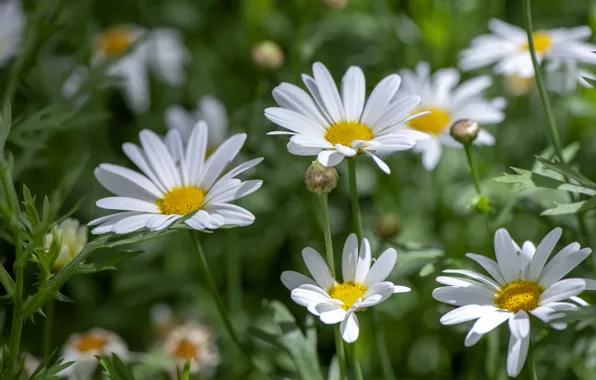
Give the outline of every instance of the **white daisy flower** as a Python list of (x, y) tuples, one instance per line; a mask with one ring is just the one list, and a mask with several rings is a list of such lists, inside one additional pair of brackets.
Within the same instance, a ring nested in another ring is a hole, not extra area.
[[(88, 230), (86, 226), (80, 224), (78, 220), (71, 218), (67, 218), (56, 227), (56, 231), (61, 241), (61, 249), (52, 267), (52, 271), (57, 271), (74, 259), (80, 252), (87, 243), (87, 238)], [(53, 240), (53, 234), (47, 233), (45, 241), (45, 248), (49, 249)]]
[[(471, 79), (459, 84), (460, 78), (459, 70), (452, 68), (442, 69), (431, 75), (429, 63), (425, 62), (419, 62), (415, 71), (407, 70), (400, 72), (402, 79), (402, 86), (395, 96), (419, 95), (421, 99), (420, 106), (411, 112), (414, 114), (429, 111), (430, 114), (409, 121), (404, 125), (408, 128), (429, 134), (431, 138), (425, 140), (417, 141), (414, 150), (422, 153), (422, 161), (425, 168), (430, 171), (435, 168), (441, 157), (442, 145), (453, 147), (463, 147), (460, 143), (454, 140), (450, 134), (450, 127), (453, 122), (460, 119), (471, 119), (481, 124), (497, 124), (504, 119), (503, 110), (506, 104), (503, 98), (488, 100), (484, 98), (483, 93), (492, 83), (492, 79), (488, 76), (482, 76)], [(494, 145), (494, 137), (488, 132), (481, 129), (474, 143), (480, 145)]]
[[(490, 19), (488, 27), (492, 34), (482, 35), (473, 40), (470, 47), (462, 52), (460, 56), (460, 67), (465, 71), (495, 64), (494, 72), (508, 76), (515, 75), (527, 78), (535, 75), (529, 50), (526, 31), (523, 29), (496, 19)], [(591, 30), (587, 25), (568, 29), (564, 28), (536, 31), (533, 35), (533, 40), (538, 62), (545, 60), (554, 63), (558, 63), (571, 61), (592, 64), (596, 64), (596, 55), (592, 52), (596, 50), (596, 46), (585, 42), (592, 34)]]
[(319, 317), (323, 323), (328, 324), (340, 323), (341, 334), (344, 341), (351, 343), (357, 340), (359, 333), (359, 325), (356, 313), (370, 307), (379, 304), (395, 293), (409, 292), (410, 288), (403, 286), (397, 286), (390, 282), (385, 280), (392, 270), (396, 262), (397, 254), (395, 250), (391, 248), (382, 253), (371, 268), (371, 251), (369, 241), (364, 238), (358, 251), (358, 240), (355, 234), (351, 234), (347, 239), (343, 248), (342, 269), (343, 282), (339, 283), (334, 279), (326, 263), (319, 253), (311, 248), (306, 248), (301, 252), (306, 265), (314, 280), (294, 271), (286, 271), (282, 273), (281, 280), (286, 287), (291, 290), (291, 297), (293, 301), (307, 308), (309, 312)]
[(435, 289), (432, 294), (435, 299), (458, 307), (441, 317), (441, 324), (450, 325), (476, 320), (465, 339), (465, 346), (471, 346), (478, 342), (481, 337), (507, 321), (511, 332), (507, 361), (507, 373), (514, 378), (519, 374), (524, 364), (530, 342), (530, 314), (558, 329), (565, 329), (567, 324), (553, 321), (563, 311), (576, 309), (587, 304), (576, 296), (586, 289), (586, 280), (580, 278), (562, 279), (574, 268), (590, 255), (592, 249), (586, 248), (580, 249), (579, 243), (572, 243), (562, 249), (547, 263), (548, 259), (562, 234), (562, 229), (556, 228), (547, 235), (536, 248), (527, 240), (521, 248), (515, 243), (505, 229), (498, 230), (494, 238), (496, 262), (484, 256), (469, 253), (467, 256), (482, 266), (491, 277), (469, 270), (444, 270), (445, 273), (467, 276), (468, 278), (442, 276), (437, 278), (438, 282), (447, 286)]
[[(174, 360), (178, 368), (183, 368), (187, 360), (192, 360), (190, 370), (191, 373), (199, 373), (203, 376), (209, 377), (213, 375), (221, 360), (219, 352), (212, 333), (209, 329), (201, 325), (189, 323), (178, 327), (169, 332), (165, 339), (163, 349), (166, 355)], [(174, 368), (172, 372), (176, 372)]]
[(287, 146), (290, 153), (303, 156), (317, 156), (317, 160), (326, 167), (338, 165), (346, 157), (353, 157), (361, 153), (371, 156), (375, 162), (386, 174), (391, 170), (376, 154), (405, 150), (412, 148), (418, 140), (430, 138), (427, 134), (401, 128), (401, 125), (423, 114), (410, 115), (419, 104), (421, 100), (417, 95), (394, 100), (394, 95), (400, 86), (401, 78), (395, 74), (390, 75), (383, 79), (374, 89), (365, 103), (365, 96), (366, 87), (364, 74), (359, 67), (350, 67), (342, 79), (341, 96), (330, 73), (324, 65), (318, 62), (313, 65), (314, 78), (303, 73), (302, 78), (311, 95), (291, 83), (282, 83), (273, 90), (273, 97), (281, 108), (274, 107), (265, 110), (265, 115), (268, 119), (289, 131), (273, 131), (269, 135), (287, 134), (292, 136)]
[(177, 129), (182, 137), (183, 141), (187, 141), (196, 122), (203, 119), (207, 124), (209, 128), (209, 142), (208, 151), (212, 151), (224, 141), (227, 136), (228, 126), (228, 117), (224, 104), (213, 96), (207, 95), (200, 99), (197, 103), (197, 109), (193, 111), (188, 112), (178, 105), (173, 105), (167, 108), (165, 114), (165, 122), (168, 129)]
[(69, 379), (76, 380), (90, 379), (98, 364), (98, 362), (95, 356), (111, 356), (113, 353), (123, 360), (128, 360), (130, 353), (126, 344), (116, 333), (99, 328), (94, 328), (84, 333), (71, 335), (65, 344), (62, 355), (64, 362), (74, 362), (71, 366), (59, 372), (58, 375), (68, 377)]
[(96, 203), (99, 208), (122, 211), (90, 221), (89, 226), (97, 226), (91, 233), (98, 234), (112, 232), (123, 234), (146, 228), (152, 231), (158, 231), (166, 228), (176, 221), (195, 213), (183, 222), (195, 230), (215, 229), (223, 227), (244, 226), (252, 224), (255, 219), (254, 215), (245, 209), (231, 203), (258, 190), (262, 184), (262, 180), (253, 180), (243, 181), (235, 177), (261, 162), (262, 158), (255, 159), (244, 163), (226, 172), (226, 168), (239, 152), (246, 139), (246, 134), (236, 134), (225, 141), (206, 159), (208, 126), (202, 120), (194, 126), (185, 148), (178, 130), (170, 130), (164, 140), (152, 131), (144, 130), (140, 132), (141, 147), (130, 143), (123, 144), (123, 151), (144, 174), (117, 165), (101, 164), (94, 172), (97, 179), (104, 187), (117, 196), (101, 199)]
[(12, 57), (13, 57), (19, 52), (24, 35), (26, 23), (26, 17), (19, 0), (7, 0), (9, 1), (0, 2), (0, 67), (4, 67)]
[[(93, 67), (107, 62), (106, 76), (119, 78), (117, 85), (122, 88), (129, 107), (136, 113), (143, 113), (147, 111), (150, 105), (148, 68), (151, 68), (157, 77), (166, 84), (173, 86), (180, 86), (185, 80), (184, 66), (190, 61), (190, 54), (182, 42), (182, 37), (178, 31), (171, 29), (164, 29), (146, 30), (135, 25), (119, 25), (106, 30), (96, 38), (91, 65)], [(88, 69), (83, 67), (77, 67), (65, 82), (63, 88), (64, 95), (68, 98), (76, 95), (88, 76)]]

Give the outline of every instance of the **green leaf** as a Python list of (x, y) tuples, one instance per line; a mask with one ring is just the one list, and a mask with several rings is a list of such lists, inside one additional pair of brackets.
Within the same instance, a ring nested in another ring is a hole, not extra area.
[(585, 76), (582, 76), (583, 79), (587, 82), (593, 87), (596, 87), (596, 80)]
[(494, 181), (501, 183), (511, 184), (514, 186), (514, 190), (519, 191), (534, 188), (546, 188), (584, 194), (592, 196), (596, 195), (596, 190), (579, 185), (572, 184), (547, 176), (534, 172), (513, 167), (511, 169), (517, 173), (515, 174), (504, 174), (503, 176), (495, 178)]
[(556, 207), (548, 209), (541, 213), (541, 215), (563, 215), (579, 213), (592, 209), (596, 207), (596, 198), (591, 198), (590, 200), (577, 202), (572, 203), (562, 204), (555, 202)]
[(104, 374), (111, 379), (116, 380), (135, 380), (134, 374), (122, 361), (116, 354), (112, 354), (112, 358), (102, 357), (97, 357), (104, 370)]
[(0, 114), (0, 160), (4, 160), (4, 149), (9, 133), (10, 133), (12, 117), (11, 116), (11, 106), (9, 101), (7, 100), (4, 104), (2, 108), (2, 112)]
[(578, 182), (582, 185), (591, 189), (596, 190), (596, 183), (595, 183), (575, 170), (569, 165), (549, 161), (541, 157), (536, 157), (546, 168), (554, 171)]
[(15, 282), (7, 271), (1, 263), (0, 265), (0, 282), (4, 288), (6, 294), (12, 297), (14, 293), (15, 286)]

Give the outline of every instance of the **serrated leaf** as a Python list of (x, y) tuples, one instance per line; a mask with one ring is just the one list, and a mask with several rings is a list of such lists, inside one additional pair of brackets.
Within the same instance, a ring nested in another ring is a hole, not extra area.
[(557, 162), (552, 162), (545, 159), (541, 157), (536, 158), (547, 168), (565, 176), (574, 180), (578, 182), (582, 185), (591, 189), (596, 190), (596, 183), (595, 183), (568, 165)]
[(541, 215), (562, 215), (573, 214), (587, 211), (596, 207), (596, 198), (591, 198), (590, 200), (571, 203), (564, 204), (556, 203), (556, 207), (548, 209), (541, 213)]
[(592, 196), (596, 195), (596, 190), (579, 185), (572, 184), (547, 176), (534, 172), (513, 167), (512, 168), (517, 174), (504, 174), (503, 176), (495, 178), (494, 181), (501, 183), (513, 184), (515, 189), (519, 191), (534, 188), (544, 188), (571, 192), (589, 195)]

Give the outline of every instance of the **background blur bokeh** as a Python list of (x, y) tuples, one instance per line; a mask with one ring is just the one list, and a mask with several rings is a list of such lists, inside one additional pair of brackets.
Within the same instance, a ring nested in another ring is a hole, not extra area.
[[(299, 253), (307, 245), (324, 252), (323, 238), (316, 199), (303, 187), (303, 175), (312, 159), (288, 154), (284, 136), (265, 137), (274, 127), (263, 115), (263, 109), (274, 104), (270, 91), (282, 81), (300, 84), (300, 73), (310, 73), (312, 62), (323, 61), (337, 80), (351, 64), (363, 67), (369, 89), (387, 74), (414, 67), (419, 60), (429, 61), (433, 70), (457, 65), (457, 54), (476, 36), (485, 33), (488, 19), (495, 17), (523, 26), (520, 0), (325, 0), (152, 0), (57, 1), (59, 29), (38, 31), (48, 35), (33, 60), (27, 62), (26, 75), (13, 100), (13, 115), (30, 115), (49, 106), (67, 110), (68, 104), (61, 95), (62, 84), (77, 65), (88, 63), (96, 35), (106, 28), (121, 24), (135, 24), (150, 28), (167, 26), (180, 30), (192, 57), (186, 68), (187, 78), (181, 87), (171, 87), (151, 78), (151, 107), (147, 113), (136, 115), (130, 111), (118, 89), (97, 87), (86, 106), (71, 117), (10, 141), (16, 164), (15, 178), (41, 197), (53, 191), (74, 166), (87, 159), (84, 169), (62, 207), (65, 212), (83, 199), (75, 216), (84, 223), (103, 214), (93, 203), (108, 194), (93, 177), (93, 168), (104, 162), (132, 167), (120, 148), (125, 141), (138, 142), (138, 132), (145, 128), (165, 134), (164, 110), (174, 103), (191, 110), (204, 95), (214, 95), (226, 106), (231, 131), (248, 133), (243, 158), (266, 158), (249, 176), (265, 180), (262, 189), (239, 203), (257, 216), (254, 225), (204, 235), (202, 240), (214, 276), (240, 330), (268, 323), (266, 300), (281, 300), (303, 325), (307, 311), (292, 302), (279, 279), (282, 270), (305, 270)], [(546, 191), (527, 197), (492, 179), (515, 167), (531, 169), (537, 156), (548, 146), (541, 103), (534, 89), (522, 96), (512, 96), (498, 76), (488, 94), (507, 97), (506, 121), (488, 128), (496, 137), (496, 146), (473, 149), (482, 183), (494, 209), (488, 217), (466, 207), (474, 192), (462, 150), (447, 149), (436, 171), (428, 172), (421, 165), (420, 156), (411, 152), (394, 154), (387, 159), (393, 173), (385, 175), (369, 160), (359, 161), (358, 178), (366, 237), (371, 239), (374, 256), (390, 245), (397, 246), (400, 257), (390, 280), (414, 290), (376, 308), (398, 379), (452, 379), (503, 378), (507, 338), (503, 329), (471, 348), (464, 348), (465, 327), (441, 327), (439, 317), (450, 308), (431, 299), (435, 276), (446, 266), (468, 266), (463, 254), (473, 252), (493, 256), (492, 237), (497, 227), (506, 227), (517, 241), (541, 239), (554, 225), (568, 226), (562, 241), (574, 242), (574, 219), (539, 217), (541, 211), (561, 195)], [(140, 244), (143, 254), (119, 264), (118, 270), (74, 277), (61, 291), (76, 302), (57, 304), (54, 335), (55, 346), (61, 345), (70, 334), (98, 326), (118, 332), (135, 352), (149, 351), (156, 335), (151, 324), (151, 308), (158, 303), (167, 303), (182, 317), (197, 318), (214, 328), (223, 359), (216, 378), (241, 378), (236, 363), (240, 360), (222, 331), (212, 300), (201, 284), (196, 256), (186, 234), (178, 233)], [(540, 379), (595, 379), (596, 343), (592, 326), (575, 327), (544, 337), (536, 352)], [(551, 94), (565, 146), (580, 141), (580, 148), (573, 162), (588, 178), (596, 179), (596, 106), (596, 89), (581, 88), (570, 94)], [(535, 29), (587, 25), (596, 28), (596, 1), (539, 0), (533, 3)], [(339, 251), (352, 228), (346, 167), (339, 165), (340, 185), (330, 196), (331, 218), (335, 249)], [(360, 354), (366, 379), (382, 378), (367, 312), (361, 318)], [(277, 69), (260, 67), (253, 61), (253, 47), (265, 40), (274, 41), (283, 51), (284, 63)], [(257, 348), (279, 375), (294, 378), (291, 362), (265, 343)], [(381, 241), (375, 228), (380, 217), (390, 212), (399, 218), (400, 234), (389, 241)], [(334, 352), (332, 329), (316, 322), (321, 364), (327, 366)], [(40, 355), (41, 318), (25, 326), (23, 350)], [(0, 242), (2, 256), (11, 263), (10, 245)], [(0, 70), (0, 84), (10, 76), (10, 70)], [(25, 10), (34, 9), (34, 2), (24, 1)], [(7, 337), (10, 324), (6, 321), (3, 336)], [(35, 281), (30, 269), (28, 283)], [(488, 68), (474, 73), (492, 73)], [(587, 271), (587, 263), (577, 271)]]

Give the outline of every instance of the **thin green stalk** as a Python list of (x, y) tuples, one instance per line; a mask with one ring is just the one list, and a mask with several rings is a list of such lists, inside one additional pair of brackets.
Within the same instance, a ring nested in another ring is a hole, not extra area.
[(464, 150), (465, 150), (468, 163), (470, 172), (473, 180), (474, 186), (478, 195), (482, 195), (478, 177), (475, 168), (471, 151), (471, 145), (473, 144), (464, 144)]
[[(332, 242), (332, 238), (329, 219), (328, 206), (328, 197), (326, 194), (318, 196), (320, 203), (323, 222), (323, 227), (327, 260), (328, 265), (335, 279), (335, 269), (333, 249)], [(346, 379), (346, 361), (343, 341), (341, 337), (339, 326), (336, 326), (334, 329), (336, 352), (340, 370), (340, 377), (342, 380)]]
[(227, 259), (227, 286), (229, 310), (233, 313), (242, 309), (242, 279), (241, 262), (238, 250), (238, 238), (235, 231), (229, 231), (232, 248), (227, 254), (226, 261)]
[(18, 356), (24, 320), (22, 311), (23, 307), (23, 288), (24, 266), (22, 258), (23, 254), (21, 238), (19, 231), (15, 231), (15, 247), (16, 251), (15, 270), (15, 290), (13, 298), (13, 315), (9, 345), (9, 353), (8, 374), (10, 375), (15, 374), (18, 360)]
[(357, 353), (357, 345), (355, 341), (352, 345), (351, 350), (352, 362), (354, 369), (355, 379), (358, 380), (364, 380), (364, 379), (359, 359)]
[(535, 363), (534, 352), (533, 342), (531, 341), (530, 341), (528, 349), (527, 362), (527, 368), (526, 370), (528, 374), (528, 379), (533, 380), (538, 380)]
[(228, 334), (238, 349), (252, 365), (254, 364), (248, 351), (240, 340), (231, 322), (228, 311), (226, 309), (223, 301), (218, 292), (217, 286), (212, 276), (204, 253), (198, 237), (199, 232), (191, 231), (191, 238), (197, 252), (198, 256), (201, 275), (207, 283), (207, 287), (215, 301), (220, 317)]
[(536, 83), (547, 120), (547, 132), (555, 151), (557, 158), (563, 163), (564, 161), (562, 151), (561, 141), (550, 102), (537, 58), (533, 38), (533, 32), (531, 12), (531, 0), (523, 0), (526, 25), (526, 29), (528, 41), (528, 45), (530, 53), (535, 74)]
[(47, 358), (52, 352), (52, 333), (54, 312), (55, 306), (55, 300), (50, 300), (46, 307), (45, 313), (46, 317), (44, 325), (43, 346), (43, 356)]
[(351, 201), (353, 222), (353, 228), (360, 242), (363, 237), (363, 233), (358, 193), (356, 179), (356, 158), (352, 158), (347, 160), (348, 161), (349, 179), (349, 185), (351, 197)]
[(385, 379), (388, 380), (395, 380), (396, 378), (395, 374), (392, 367), (391, 362), (385, 342), (383, 332), (380, 324), (378, 321), (376, 310), (372, 307), (370, 310), (371, 317), (374, 333), (375, 342), (378, 348), (379, 356), (379, 360), (380, 360)]

